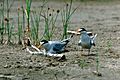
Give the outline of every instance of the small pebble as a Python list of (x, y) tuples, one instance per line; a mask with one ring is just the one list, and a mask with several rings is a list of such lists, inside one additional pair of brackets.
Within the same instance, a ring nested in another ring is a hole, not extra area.
[(10, 68), (11, 66), (12, 65), (7, 65), (7, 64), (3, 67), (6, 68)]
[(95, 71), (93, 71), (93, 74), (98, 76), (101, 77), (103, 75), (99, 72)]

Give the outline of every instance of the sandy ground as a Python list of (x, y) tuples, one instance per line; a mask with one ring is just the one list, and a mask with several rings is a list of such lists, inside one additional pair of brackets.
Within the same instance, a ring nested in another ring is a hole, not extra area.
[[(78, 40), (79, 40), (79, 36), (75, 36), (70, 40), (72, 41), (68, 44), (67, 49), (70, 51), (65, 53), (66, 57), (67, 60), (62, 62), (58, 61), (55, 59), (50, 57), (46, 57), (41, 55), (32, 55), (25, 51), (26, 50), (21, 50), (22, 47), (17, 45), (9, 45), (11, 46), (5, 45), (0, 45), (0, 80), (120, 80), (120, 35), (120, 6), (119, 1), (114, 1), (116, 2), (108, 2), (110, 3), (104, 2), (97, 2), (83, 3), (77, 2), (73, 3), (73, 8), (79, 6), (77, 10), (73, 15), (71, 19), (69, 30), (75, 30), (81, 27), (85, 28), (89, 31), (91, 31), (98, 34), (96, 41), (96, 46), (91, 48), (91, 54), (95, 54), (98, 53), (99, 55), (99, 71), (102, 75), (103, 76), (98, 76), (92, 73), (96, 70), (96, 56), (81, 56), (81, 54), (84, 54), (88, 52), (86, 51), (81, 51), (79, 46), (77, 46)], [(16, 14), (17, 5), (18, 5), (22, 4), (20, 2), (16, 1), (13, 6), (11, 17), (15, 20), (17, 19), (17, 12)], [(62, 8), (63, 3), (61, 2), (50, 2), (49, 1), (48, 6), (56, 9)], [(39, 2), (34, 2), (33, 1), (32, 6), (38, 9), (41, 3)], [(60, 24), (57, 28), (59, 31), (60, 34), (62, 32), (61, 23), (59, 20), (57, 24)], [(55, 36), (55, 39), (59, 39), (59, 34)]]

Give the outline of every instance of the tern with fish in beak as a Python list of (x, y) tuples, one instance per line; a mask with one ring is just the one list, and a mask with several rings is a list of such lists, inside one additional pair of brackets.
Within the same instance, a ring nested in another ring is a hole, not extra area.
[(94, 41), (97, 35), (96, 33), (93, 37), (92, 35), (92, 37), (89, 35), (88, 34), (86, 30), (87, 29), (81, 28), (79, 30), (81, 34), (80, 37), (80, 41), (79, 39), (78, 45), (82, 47), (84, 49), (88, 49), (88, 55), (89, 55), (91, 47), (94, 46), (95, 46), (95, 42)]

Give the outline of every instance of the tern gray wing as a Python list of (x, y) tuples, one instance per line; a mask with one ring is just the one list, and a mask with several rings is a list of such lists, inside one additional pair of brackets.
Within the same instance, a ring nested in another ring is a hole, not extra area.
[(81, 35), (78, 45), (82, 46), (82, 48), (90, 49), (92, 45), (91, 44), (91, 38), (85, 33), (81, 34)]
[(64, 43), (58, 43), (54, 45), (53, 48), (54, 51), (59, 51), (57, 52), (64, 50), (62, 49), (66, 46), (65, 45)]

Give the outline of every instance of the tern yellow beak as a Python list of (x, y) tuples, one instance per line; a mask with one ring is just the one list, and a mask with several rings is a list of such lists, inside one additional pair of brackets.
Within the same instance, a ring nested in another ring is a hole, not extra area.
[(80, 34), (81, 36), (81, 30), (83, 29), (78, 29), (76, 30), (77, 34)]
[(39, 50), (40, 49), (44, 47), (42, 46), (44, 42), (40, 42), (40, 44), (38, 46)]
[(40, 45), (36, 46), (40, 49), (42, 48), (42, 45)]
[(78, 30), (76, 31), (80, 33), (82, 29), (78, 28), (80, 29), (76, 29)]

